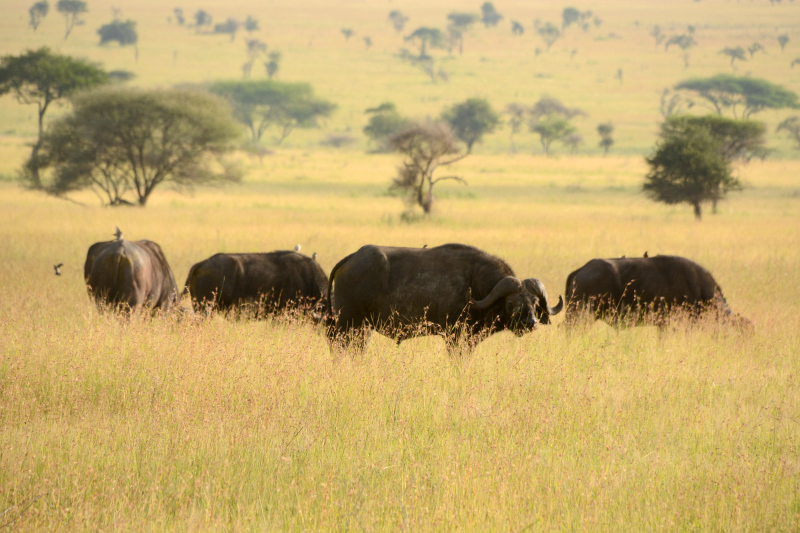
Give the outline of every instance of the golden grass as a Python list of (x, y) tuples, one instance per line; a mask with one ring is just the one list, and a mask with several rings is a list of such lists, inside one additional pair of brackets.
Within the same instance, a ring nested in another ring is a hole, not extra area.
[[(769, 53), (738, 68), (798, 91), (798, 79), (787, 64), (798, 55), (797, 4), (614, 0), (589, 6), (605, 23), (586, 35), (574, 29), (547, 54), (534, 57), (533, 19), (557, 21), (563, 5), (521, 0), (494, 2), (502, 13), (528, 27), (525, 37), (513, 40), (507, 27), (470, 33), (463, 57), (441, 59), (452, 82), (434, 85), (392, 57), (402, 43), (385, 20), (390, 8), (408, 13), (411, 27), (442, 24), (447, 13), (470, 8), (459, 2), (276, 1), (264, 4), (234, 0), (225, 4), (183, 5), (188, 15), (204, 7), (218, 20), (252, 14), (262, 22), (258, 37), (284, 52), (283, 81), (308, 81), (340, 107), (322, 130), (298, 131), (262, 166), (247, 158), (244, 184), (183, 195), (166, 189), (156, 191), (146, 208), (101, 208), (90, 192), (74, 196), (84, 207), (24, 191), (8, 181), (24, 159), (35, 130), (34, 108), (0, 97), (0, 530), (106, 530), (625, 531), (795, 531), (800, 529), (799, 317), (800, 309), (800, 167), (787, 142), (769, 133), (777, 157), (738, 169), (747, 187), (698, 224), (687, 207), (652, 204), (639, 193), (645, 166), (641, 157), (654, 143), (660, 90), (686, 78), (730, 71), (720, 48), (762, 41)], [(600, 323), (568, 333), (557, 323), (520, 338), (505, 333), (492, 336), (464, 359), (450, 359), (440, 338), (411, 339), (398, 347), (377, 334), (364, 355), (332, 358), (321, 330), (306, 322), (133, 316), (130, 320), (99, 314), (87, 296), (81, 273), (88, 245), (110, 237), (116, 225), (130, 238), (159, 241), (181, 287), (190, 266), (216, 252), (287, 250), (299, 242), (328, 272), (339, 259), (366, 243), (415, 246), (465, 241), (506, 259), (520, 276), (542, 278), (552, 298), (563, 292), (566, 275), (594, 257), (667, 253), (695, 258), (716, 276), (731, 306), (756, 324), (750, 337), (706, 322), (694, 327), (612, 329)], [(589, 155), (542, 158), (533, 135), (520, 135), (517, 154), (509, 154), (508, 130), (496, 133), (454, 169), (470, 186), (441, 183), (433, 217), (416, 224), (400, 222), (401, 201), (386, 192), (397, 158), (363, 154), (364, 143), (346, 151), (318, 148), (327, 132), (361, 133), (365, 108), (390, 99), (408, 116), (436, 116), (444, 106), (471, 96), (486, 96), (497, 109), (514, 100), (530, 103), (547, 93), (591, 113), (578, 124)], [(0, 9), (0, 55), (45, 45), (136, 73), (139, 86), (158, 86), (239, 77), (244, 55), (243, 37), (201, 36), (166, 22), (174, 6), (146, 0), (129, 5), (92, 0), (86, 23), (66, 42), (55, 5), (37, 34), (26, 28), (29, 1), (7, 0)], [(139, 23), (140, 61), (134, 63), (132, 50), (96, 46), (95, 28), (111, 19), (112, 4)], [(655, 23), (671, 34), (696, 24), (699, 44), (686, 71), (678, 52), (655, 50), (648, 32)], [(617, 144), (608, 158), (597, 157), (595, 125), (614, 120)], [(789, 112), (759, 114), (772, 129)], [(781, 54), (774, 37), (787, 31), (792, 39)], [(349, 44), (338, 31), (347, 25), (357, 32)], [(368, 52), (359, 39), (367, 34), (375, 44)], [(63, 275), (56, 278), (50, 265), (61, 262)], [(612, 77), (622, 67), (623, 85)]]
[[(243, 185), (182, 196), (162, 190), (145, 209), (81, 207), (0, 184), (0, 239), (2, 252), (0, 319), (0, 511), (15, 530), (347, 530), (730, 530), (794, 530), (800, 527), (798, 393), (800, 235), (794, 162), (753, 163), (743, 170), (745, 180), (760, 184), (722, 204), (721, 213), (696, 224), (688, 208), (655, 206), (636, 192), (642, 163), (620, 157), (547, 160), (530, 156), (466, 158), (460, 168), (470, 187), (444, 186), (433, 218), (411, 226), (399, 222), (400, 199), (384, 196), (393, 158), (285, 151), (272, 158)], [(89, 244), (109, 237), (116, 224), (130, 237), (160, 241), (181, 285), (191, 264), (219, 251), (266, 251), (302, 243), (305, 252), (317, 251), (324, 270), (364, 243), (413, 245), (468, 242), (507, 259), (519, 275), (541, 277), (553, 297), (562, 292), (567, 274), (594, 256), (676, 253), (697, 259), (714, 273), (733, 308), (754, 321), (752, 337), (707, 323), (691, 328), (614, 330), (600, 323), (569, 334), (557, 323), (520, 338), (505, 333), (493, 336), (463, 360), (450, 360), (440, 338), (410, 340), (398, 346), (376, 335), (364, 356), (331, 357), (322, 330), (307, 323), (277, 320), (260, 322), (134, 316), (130, 321), (97, 313), (85, 293), (81, 266)], [(65, 262), (61, 278), (51, 274), (54, 262)]]

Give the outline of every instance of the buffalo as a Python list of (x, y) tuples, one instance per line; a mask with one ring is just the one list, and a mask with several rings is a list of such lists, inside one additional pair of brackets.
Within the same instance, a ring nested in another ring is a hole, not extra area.
[(314, 318), (320, 318), (326, 304), (328, 281), (327, 276), (316, 261), (295, 251), (276, 251), (267, 253), (219, 253), (192, 266), (186, 281), (184, 292), (190, 294), (195, 312), (202, 309), (239, 310), (249, 306), (275, 313), (291, 308), (310, 312)]
[(95, 243), (89, 248), (84, 269), (84, 276), (89, 294), (101, 309), (110, 306), (122, 306), (131, 311), (141, 307), (168, 310), (178, 304), (179, 297), (178, 289), (172, 272), (160, 246), (154, 242), (146, 240), (134, 241), (119, 239), (111, 241)]
[(574, 324), (582, 316), (597, 320), (603, 320), (613, 325), (634, 325), (644, 323), (663, 325), (674, 310), (681, 309), (694, 319), (713, 311), (719, 318), (735, 320), (743, 325), (750, 322), (733, 314), (728, 305), (719, 286), (709, 271), (687, 258), (665, 255), (649, 256), (646, 252), (644, 257), (636, 258), (593, 259), (569, 275), (567, 279), (565, 292), (567, 296), (566, 324)]
[(332, 345), (344, 348), (352, 344), (363, 350), (372, 328), (400, 343), (405, 338), (424, 335), (442, 335), (451, 351), (463, 340), (469, 349), (493, 332), (509, 329), (519, 336), (540, 324), (548, 324), (551, 316), (560, 312), (564, 303), (562, 297), (554, 309), (550, 307), (544, 286), (537, 278), (519, 279), (506, 262), (474, 247), (461, 244), (447, 244), (431, 248), (408, 248), (367, 245), (341, 260), (331, 271), (328, 294), (328, 324), (327, 333)]

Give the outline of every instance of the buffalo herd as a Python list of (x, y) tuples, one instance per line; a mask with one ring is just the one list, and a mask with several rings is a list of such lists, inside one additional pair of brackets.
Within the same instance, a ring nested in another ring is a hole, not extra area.
[[(218, 253), (191, 267), (182, 293), (159, 245), (148, 240), (127, 241), (117, 229), (115, 240), (93, 244), (87, 253), (84, 274), (89, 294), (101, 309), (169, 309), (177, 307), (182, 294), (190, 296), (193, 312), (234, 311), (247, 310), (270, 313), (297, 311), (323, 323), (332, 346), (363, 348), (373, 329), (397, 341), (426, 334), (443, 336), (450, 350), (459, 345), (470, 348), (489, 335), (507, 329), (519, 336), (547, 323), (565, 307), (562, 296), (553, 306), (541, 281), (535, 278), (520, 279), (504, 260), (465, 244), (447, 244), (435, 247), (410, 248), (367, 245), (337, 262), (328, 278), (316, 260), (295, 250), (264, 253)], [(611, 325), (664, 324), (678, 311), (691, 320), (706, 315), (746, 328), (750, 322), (732, 312), (711, 273), (690, 259), (674, 256), (645, 256), (634, 258), (593, 259), (567, 276), (566, 287), (566, 326), (602, 319)]]

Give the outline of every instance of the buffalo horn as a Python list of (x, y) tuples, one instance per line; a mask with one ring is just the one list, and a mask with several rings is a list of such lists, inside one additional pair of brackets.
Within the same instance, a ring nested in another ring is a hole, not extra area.
[(520, 280), (512, 276), (506, 276), (498, 282), (487, 296), (481, 300), (472, 302), (475, 308), (479, 310), (484, 310), (491, 306), (500, 299), (519, 290), (522, 284)]
[(543, 306), (551, 316), (559, 313), (563, 308), (564, 302), (562, 296), (559, 296), (559, 302), (555, 307), (551, 308), (549, 304), (545, 288), (541, 281), (535, 278), (530, 278), (525, 280), (524, 281), (525, 287), (542, 301), (544, 305)]

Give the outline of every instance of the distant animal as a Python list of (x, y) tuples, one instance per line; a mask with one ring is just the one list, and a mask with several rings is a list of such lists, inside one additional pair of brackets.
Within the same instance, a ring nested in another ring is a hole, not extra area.
[(648, 258), (649, 256), (648, 252), (646, 250), (643, 255), (644, 258)]
[(431, 248), (407, 248), (367, 245), (341, 260), (331, 271), (328, 293), (328, 322), (327, 333), (333, 347), (347, 348), (352, 345), (363, 350), (372, 329), (398, 341), (420, 335), (442, 335), (452, 352), (462, 339), (468, 349), (493, 332), (509, 329), (519, 336), (540, 324), (549, 324), (551, 316), (560, 312), (563, 306), (562, 297), (555, 308), (550, 307), (544, 286), (537, 278), (519, 279), (506, 262), (477, 248), (461, 244), (447, 244)]
[(311, 258), (314, 261), (318, 260), (317, 259), (317, 252), (313, 252)]
[(115, 232), (113, 233), (118, 241), (119, 240), (123, 240), (124, 236), (122, 231), (117, 227), (115, 227)]
[(116, 240), (96, 243), (89, 248), (84, 269), (84, 276), (89, 294), (101, 309), (111, 306), (132, 310), (139, 308), (170, 309), (178, 303), (179, 296), (177, 286), (172, 272), (160, 246), (154, 242), (146, 240), (135, 241)]
[(294, 250), (295, 252), (299, 252), (301, 250), (301, 246), (299, 243), (295, 245)]
[(719, 286), (709, 271), (689, 259), (676, 256), (660, 255), (638, 258), (593, 259), (567, 277), (565, 292), (567, 299), (566, 324), (574, 324), (582, 315), (594, 320), (603, 320), (613, 325), (621, 324), (630, 325), (649, 323), (663, 325), (671, 312), (677, 308), (683, 309), (694, 319), (704, 313), (715, 312), (722, 318), (729, 317), (744, 324), (747, 320), (732, 314)]
[(219, 253), (192, 266), (186, 281), (184, 292), (190, 294), (195, 311), (206, 309), (223, 311), (246, 306), (263, 306), (269, 312), (278, 312), (291, 307), (310, 313), (313, 318), (321, 319), (324, 311), (328, 287), (326, 274), (313, 259), (294, 251), (275, 251), (267, 253)]
[(60, 269), (63, 265), (63, 263), (58, 263), (60, 264), (53, 265), (55, 275), (60, 277), (61, 273)]

